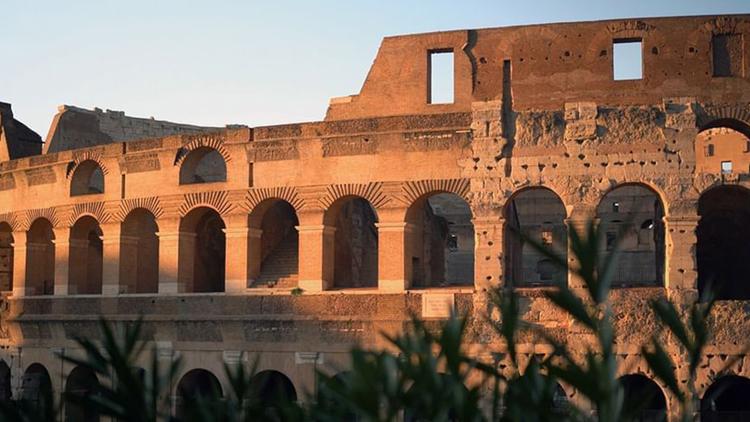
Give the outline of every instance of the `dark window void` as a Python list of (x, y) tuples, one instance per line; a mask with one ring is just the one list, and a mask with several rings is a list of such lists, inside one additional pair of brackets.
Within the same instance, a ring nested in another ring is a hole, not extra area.
[(180, 380), (177, 386), (176, 392), (175, 403), (176, 416), (178, 420), (186, 420), (192, 411), (198, 410), (200, 404), (207, 405), (216, 405), (220, 404), (208, 402), (213, 399), (222, 397), (223, 394), (221, 386), (217, 378), (209, 371), (202, 369), (193, 369), (185, 374)]
[(71, 188), (70, 195), (73, 196), (93, 194), (99, 194), (104, 192), (104, 175), (102, 170), (98, 163), (92, 160), (86, 160), (76, 166), (76, 167), (71, 180)]
[(227, 180), (227, 173), (226, 164), (223, 157), (217, 150), (207, 147), (201, 147), (189, 152), (187, 156), (182, 163), (180, 170), (180, 184), (195, 184), (202, 183), (223, 182)]
[(623, 409), (627, 412), (635, 413), (632, 420), (639, 422), (659, 422), (666, 421), (666, 413), (667, 409), (665, 397), (660, 387), (652, 380), (643, 375), (636, 374), (621, 376), (620, 381), (624, 391), (624, 404)]
[[(99, 382), (95, 374), (92, 370), (79, 365), (68, 375), (65, 387), (65, 394), (70, 397), (74, 397), (80, 399), (94, 395), (99, 394)], [(100, 420), (100, 416), (96, 410), (84, 405), (76, 403), (76, 399), (72, 398), (66, 401), (65, 406), (65, 421), (88, 422), (96, 422)]]
[(505, 235), (505, 259), (507, 282), (517, 287), (543, 285), (563, 285), (566, 281), (567, 273), (563, 268), (559, 268), (540, 251), (531, 245), (534, 243), (542, 245), (565, 259), (567, 252), (567, 229), (564, 221), (566, 217), (565, 207), (557, 195), (545, 188), (532, 188), (523, 191), (514, 196), (508, 204), (505, 211), (506, 224)]
[(705, 393), (701, 401), (700, 420), (704, 422), (742, 422), (750, 420), (750, 379), (738, 376), (726, 376), (719, 379), (711, 385)]
[(741, 34), (717, 34), (712, 36), (713, 75), (716, 77), (721, 77), (742, 76), (743, 56), (743, 42)]
[(435, 192), (422, 197), (413, 203), (407, 212), (407, 223), (409, 227), (407, 245), (407, 251), (412, 267), (407, 273), (411, 273), (411, 286), (418, 287), (455, 286), (457, 285), (472, 286), (474, 282), (474, 231), (470, 207), (465, 200), (455, 194)]
[[(603, 197), (597, 209), (597, 217), (600, 222), (600, 228), (605, 233), (600, 250), (602, 254), (616, 250), (617, 256), (614, 265), (612, 286), (651, 286), (663, 284), (665, 248), (665, 230), (663, 222), (664, 212), (660, 198), (649, 188), (639, 185), (623, 185), (612, 190)], [(617, 207), (609, 205), (617, 203)]]
[(613, 74), (614, 80), (635, 80), (642, 79), (643, 75), (642, 41), (638, 39), (613, 40)]
[(730, 300), (750, 300), (750, 284), (747, 276), (750, 272), (750, 199), (750, 191), (739, 186), (725, 185), (706, 191), (699, 199), (698, 210), (700, 218), (697, 230), (697, 243), (698, 289), (702, 297), (710, 289), (717, 299)]
[(454, 102), (454, 55), (452, 50), (440, 50), (436, 51), (430, 51), (428, 55), (428, 83), (427, 102), (430, 104), (446, 104)]

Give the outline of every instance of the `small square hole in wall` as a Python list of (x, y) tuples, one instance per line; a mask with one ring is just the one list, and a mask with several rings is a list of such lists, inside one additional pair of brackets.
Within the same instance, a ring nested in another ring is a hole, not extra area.
[(428, 57), (428, 83), (427, 102), (430, 104), (449, 104), (454, 102), (454, 55), (452, 50), (439, 50), (435, 51), (430, 51)]
[(733, 166), (731, 161), (722, 161), (721, 164), (721, 173), (724, 174), (731, 174)]
[(613, 40), (613, 74), (614, 80), (635, 80), (642, 79), (643, 73), (642, 40), (638, 39)]

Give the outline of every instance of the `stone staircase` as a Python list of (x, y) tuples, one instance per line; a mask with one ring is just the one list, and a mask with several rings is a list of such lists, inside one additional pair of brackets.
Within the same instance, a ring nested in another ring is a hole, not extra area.
[(298, 236), (296, 232), (291, 232), (281, 241), (269, 256), (263, 261), (259, 278), (253, 283), (252, 287), (262, 288), (266, 288), (270, 287), (284, 289), (292, 289), (298, 286)]

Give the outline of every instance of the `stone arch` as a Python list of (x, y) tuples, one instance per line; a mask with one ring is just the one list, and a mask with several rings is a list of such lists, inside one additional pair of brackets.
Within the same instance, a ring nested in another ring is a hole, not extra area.
[(71, 181), (70, 186), (70, 195), (74, 196), (104, 193), (105, 186), (104, 181), (104, 171), (101, 165), (96, 161), (92, 159), (88, 159), (76, 164), (69, 172)]
[(377, 287), (378, 281), (378, 233), (376, 225), (378, 221), (377, 213), (371, 203), (363, 197), (350, 195), (341, 197), (332, 203), (326, 210), (323, 217), (324, 225), (335, 229), (332, 242), (325, 241), (323, 247), (330, 251), (323, 256), (332, 256), (331, 263), (326, 265), (332, 265), (331, 271), (333, 288), (368, 287)]
[(635, 286), (663, 286), (666, 248), (664, 219), (665, 209), (661, 196), (648, 185), (641, 183), (625, 183), (613, 187), (601, 199), (596, 210), (599, 228), (604, 234), (601, 240), (600, 251), (603, 256), (617, 249), (618, 256), (613, 264), (615, 268), (612, 274), (612, 285), (616, 287)]
[(296, 227), (300, 224), (295, 208), (286, 200), (275, 198), (269, 198), (257, 204), (248, 217), (248, 225), (250, 229), (250, 240), (248, 261), (250, 268), (250, 277), (253, 281), (253, 286), (264, 287), (272, 287), (293, 288), (297, 286), (299, 270), (299, 237)]
[(735, 375), (728, 375), (715, 380), (706, 391), (703, 396), (700, 403), (700, 420), (706, 422), (737, 422), (749, 420), (750, 416), (750, 379)]
[(642, 374), (628, 374), (619, 378), (620, 385), (622, 386), (624, 395), (624, 405), (623, 409), (627, 412), (635, 412), (633, 420), (647, 422), (665, 422), (667, 417), (667, 403), (666, 398), (662, 389), (655, 381)]
[(158, 229), (156, 218), (152, 212), (144, 208), (137, 208), (129, 212), (121, 224), (120, 254), (119, 260), (120, 291), (128, 293), (154, 293), (158, 292), (159, 266), (159, 239), (157, 235)]
[(70, 231), (69, 274), (69, 283), (68, 290), (69, 294), (101, 294), (102, 290), (103, 264), (103, 248), (102, 239), (103, 233), (98, 221), (92, 216), (84, 215), (74, 223)]
[(550, 285), (565, 285), (567, 277), (566, 269), (554, 263), (531, 244), (530, 240), (547, 248), (567, 262), (567, 246), (568, 238), (566, 220), (566, 210), (562, 200), (553, 190), (542, 186), (534, 186), (522, 189), (514, 193), (505, 204), (504, 211), (505, 224), (504, 233), (504, 259), (506, 283), (518, 287), (528, 287)]
[(188, 212), (180, 221), (179, 263), (178, 276), (179, 282), (185, 292), (223, 292), (225, 288), (226, 238), (224, 231), (226, 226), (219, 212), (215, 209), (204, 206), (199, 206)]
[(179, 160), (180, 168), (179, 182), (181, 185), (188, 184), (223, 182), (227, 181), (227, 173), (226, 158), (217, 149), (206, 146), (201, 146), (188, 152), (183, 158)]
[(185, 420), (191, 409), (195, 409), (195, 405), (199, 401), (204, 403), (224, 397), (222, 387), (217, 377), (212, 373), (205, 369), (197, 368), (189, 371), (182, 376), (175, 389), (175, 415), (178, 420)]
[(55, 263), (55, 247), (54, 242), (55, 238), (53, 225), (47, 218), (41, 217), (34, 220), (31, 224), (27, 232), (26, 265), (26, 276), (24, 294), (29, 296), (44, 295), (52, 295), (54, 291)]
[[(79, 399), (92, 396), (98, 394), (100, 385), (97, 377), (92, 369), (82, 366), (77, 366), (68, 374), (65, 385), (65, 395), (68, 397), (75, 397)], [(65, 421), (88, 422), (95, 422), (100, 420), (100, 415), (93, 409), (87, 406), (75, 403), (74, 401), (66, 400), (64, 409)]]
[(162, 216), (163, 212), (159, 197), (146, 197), (144, 198), (135, 198), (122, 200), (118, 209), (114, 214), (115, 221), (123, 222), (129, 213), (137, 209), (144, 209), (151, 213), (157, 219)]
[(259, 372), (252, 377), (250, 381), (250, 399), (259, 401), (264, 404), (265, 415), (271, 420), (281, 420), (282, 415), (281, 410), (287, 405), (293, 402), (297, 401), (297, 393), (293, 383), (286, 375), (281, 372), (274, 370), (265, 370)]
[(331, 185), (326, 188), (326, 193), (319, 200), (320, 205), (324, 210), (328, 210), (336, 203), (343, 198), (356, 197), (360, 197), (368, 202), (374, 210), (379, 210), (386, 206), (392, 199), (384, 193), (382, 187), (383, 183), (379, 182), (373, 182), (365, 184), (341, 184)]
[(709, 189), (700, 195), (698, 202), (698, 213), (700, 217), (696, 231), (697, 242), (696, 249), (696, 258), (698, 274), (698, 290), (703, 298), (710, 289), (718, 300), (750, 300), (750, 285), (747, 281), (747, 276), (750, 272), (750, 203), (750, 190), (736, 185), (722, 185)]
[(53, 391), (51, 379), (47, 370), (41, 363), (33, 363), (27, 367), (23, 375), (21, 382), (20, 396), (21, 400), (32, 405), (36, 409), (51, 409), (53, 405)]
[(0, 291), (11, 291), (13, 288), (13, 277), (14, 255), (14, 246), (13, 229), (10, 224), (4, 222), (0, 222)]
[(296, 213), (300, 213), (304, 206), (304, 202), (298, 194), (297, 189), (293, 187), (283, 186), (285, 187), (259, 188), (255, 188), (249, 189), (245, 199), (244, 208), (247, 210), (248, 214), (252, 213), (258, 205), (267, 200), (274, 200), (276, 199), (285, 201), (293, 207)]
[(474, 249), (475, 235), (472, 221), (473, 215), (468, 200), (454, 193), (441, 190), (424, 192), (412, 202), (406, 212), (405, 219), (407, 226), (405, 239), (406, 261), (406, 274), (409, 279), (408, 285), (415, 287), (430, 287), (442, 285), (457, 285), (474, 286)]

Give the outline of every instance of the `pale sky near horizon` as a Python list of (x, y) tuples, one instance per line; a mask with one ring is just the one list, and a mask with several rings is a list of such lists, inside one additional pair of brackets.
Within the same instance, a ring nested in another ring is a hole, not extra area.
[(10, 1), (2, 7), (0, 31), (4, 64), (0, 73), (0, 101), (12, 103), (15, 116), (45, 138), (58, 104), (125, 111), (127, 115), (203, 125), (246, 124), (252, 126), (322, 120), (330, 98), (358, 93), (383, 37), (410, 33), (542, 23), (636, 17), (750, 13), (750, 0), (637, 0), (561, 1), (557, 0), (517, 1), (323, 1), (140, 1)]

